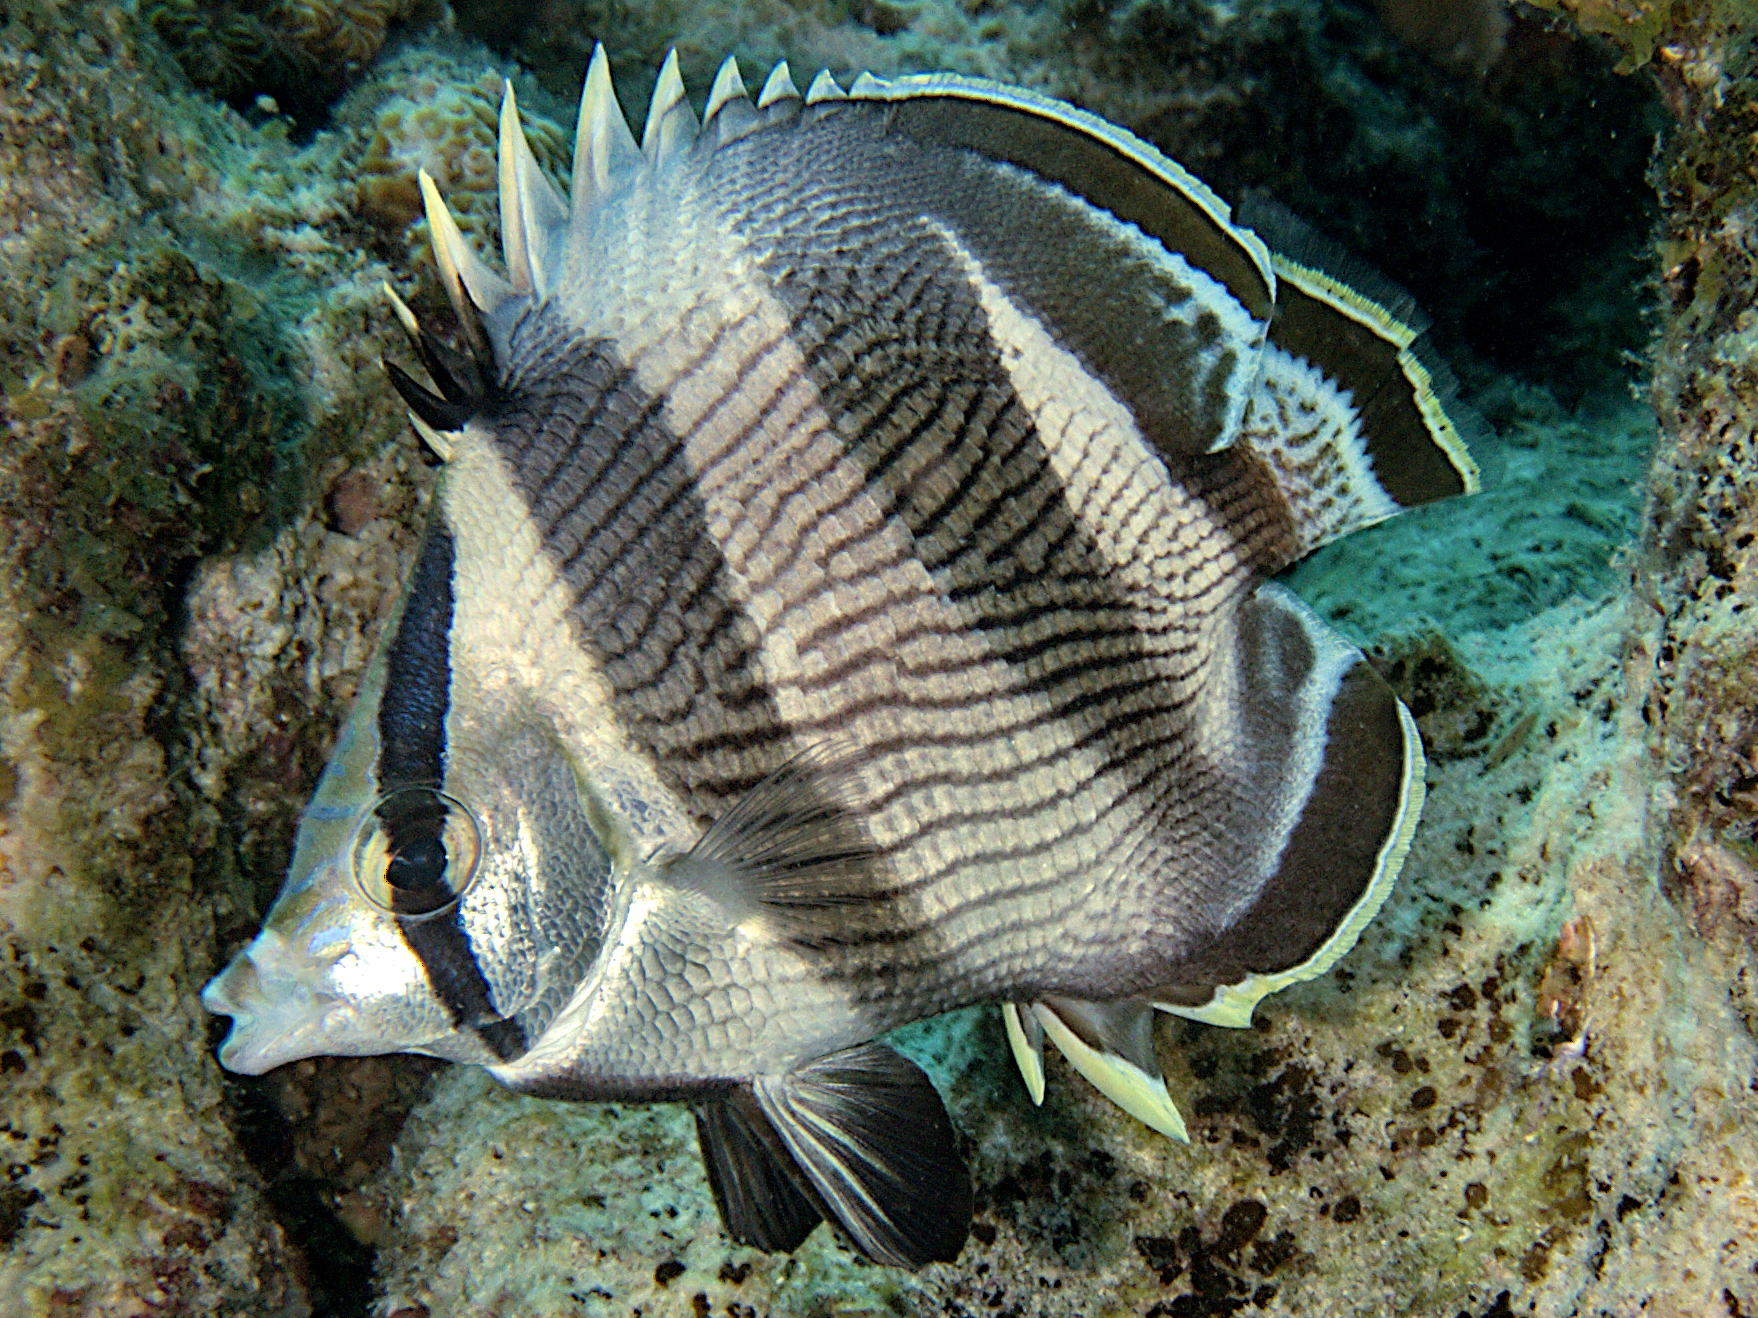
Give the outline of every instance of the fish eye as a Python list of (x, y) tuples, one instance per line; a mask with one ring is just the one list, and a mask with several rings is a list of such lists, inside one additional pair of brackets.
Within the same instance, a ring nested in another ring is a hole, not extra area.
[(372, 905), (406, 922), (433, 919), (456, 908), (479, 875), (483, 832), (473, 812), (458, 799), (429, 786), (410, 786), (380, 796), (360, 817), (349, 852), (350, 873), (357, 889)]

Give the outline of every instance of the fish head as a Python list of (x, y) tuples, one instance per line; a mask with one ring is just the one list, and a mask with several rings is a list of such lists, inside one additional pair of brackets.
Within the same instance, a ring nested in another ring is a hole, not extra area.
[[(423, 860), (423, 878), (456, 888), (459, 900), (468, 893), (481, 857), (468, 855), (467, 843), (480, 837), (473, 814), (457, 799), (434, 789), (412, 787), (393, 795), (376, 791), (377, 729), (373, 715), (382, 691), (367, 691), (344, 727), (337, 748), (300, 820), (289, 874), (259, 933), (205, 989), (201, 998), (208, 1011), (232, 1017), (233, 1025), (219, 1055), (227, 1069), (257, 1075), (287, 1062), (318, 1055), (365, 1055), (408, 1050), (448, 1056), (454, 1028), (401, 927), (394, 908), (397, 885), (414, 860)], [(391, 815), (443, 812), (444, 869), (434, 874), (435, 844), (430, 835), (409, 847), (410, 855), (393, 857), (380, 797)], [(427, 918), (444, 918), (437, 890), (426, 895), (435, 909)], [(377, 867), (374, 888), (366, 886), (367, 864)]]
[(298, 827), (288, 876), (260, 931), (201, 994), (205, 1008), (234, 1022), (218, 1056), (227, 1069), (253, 1075), (305, 1057), (409, 1052), (488, 1066), (521, 1056), (579, 985), (600, 952), (618, 872), (611, 853), (627, 854), (627, 846), (600, 839), (617, 834), (598, 793), (588, 788), (552, 723), (507, 689), (491, 690), (455, 665), (441, 695), (446, 751), (423, 781), (412, 781), (401, 710), (396, 654), (396, 640), (374, 665)]

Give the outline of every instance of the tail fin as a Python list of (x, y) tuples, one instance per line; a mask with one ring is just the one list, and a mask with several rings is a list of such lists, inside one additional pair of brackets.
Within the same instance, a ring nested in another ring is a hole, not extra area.
[(1481, 421), (1457, 399), (1456, 383), (1425, 337), (1426, 324), (1409, 296), (1340, 252), (1272, 202), (1253, 198), (1239, 213), (1270, 244), (1277, 281), (1276, 305), (1241, 437), (1272, 466), (1293, 514), (1301, 553), (1411, 507), (1478, 490), (1481, 481), (1466, 440), (1483, 429)]
[(714, 1194), (730, 1236), (769, 1250), (796, 1248), (821, 1215), (835, 1220), (863, 1253), (878, 1263), (912, 1268), (956, 1258), (968, 1233), (973, 1203), (968, 1173), (955, 1147), (952, 1126), (936, 1091), (920, 1069), (882, 1043), (872, 1042), (825, 1057), (780, 1076), (761, 1076), (697, 1112), (698, 1128)]

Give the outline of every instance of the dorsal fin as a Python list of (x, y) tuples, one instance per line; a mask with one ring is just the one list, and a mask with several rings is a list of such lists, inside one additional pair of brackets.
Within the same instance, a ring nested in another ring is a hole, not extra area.
[(729, 56), (722, 64), (711, 87), (705, 108), (702, 132), (717, 147), (743, 136), (761, 126), (763, 122), (750, 100), (735, 59)]
[(735, 57), (729, 55), (722, 63), (711, 86), (704, 110), (704, 125), (712, 121), (733, 98), (747, 99), (747, 92), (741, 77)]
[(1292, 513), (1300, 554), (1413, 506), (1477, 491), (1482, 483), (1465, 438), (1484, 429), (1476, 414), (1457, 399), (1452, 375), (1433, 352), (1413, 299), (1266, 199), (1253, 196), (1241, 210), (1270, 242), (1279, 283), (1277, 306), (1243, 434), (1271, 466)]
[(513, 294), (510, 284), (486, 264), (464, 237), (431, 176), (423, 169), (418, 172), (418, 182), (422, 192), (430, 228), (431, 245), (442, 284), (457, 316), (473, 339), (480, 335), (479, 314), (491, 312)]
[(1479, 472), (1466, 446), (1467, 433), (1478, 425), (1474, 415), (1457, 403), (1454, 379), (1429, 346), (1426, 322), (1411, 297), (1265, 197), (1248, 197), (1240, 214), (1268, 241), (1281, 284), (1270, 342), (1318, 366), (1350, 393), (1361, 417), (1364, 437), (1380, 483), (1401, 508), (1478, 491)]
[(380, 285), (411, 343), (439, 390), (437, 394), (425, 388), (389, 359), (383, 362), (392, 385), (408, 406), (411, 423), (430, 449), (442, 460), (449, 460), (452, 446), (451, 436), (481, 410), (490, 388), (492, 368), (473, 343), (470, 354), (459, 353), (422, 326), (413, 312), (387, 281)]
[(574, 213), (578, 214), (615, 190), (640, 164), (641, 154), (615, 96), (603, 44), (596, 44), (584, 83), (577, 122), (572, 175), (571, 200)]
[(540, 169), (520, 122), (514, 89), (509, 79), (503, 81), (498, 170), (504, 263), (515, 294), (530, 295), (541, 302), (550, 284), (546, 261), (552, 235), (567, 227), (568, 206)]
[(821, 70), (809, 87), (805, 97), (805, 104), (809, 106), (828, 101), (847, 99), (847, 95), (828, 70)]
[(1126, 222), (1134, 224), (1223, 283), (1254, 316), (1267, 319), (1274, 301), (1275, 281), (1267, 248), (1255, 235), (1232, 224), (1228, 206), (1191, 173), (1130, 132), (1077, 107), (1033, 91), (951, 74), (934, 74), (885, 79), (866, 77), (850, 98), (893, 103), (901, 111), (892, 122), (915, 138), (961, 147), (1020, 166), (1057, 183)]
[(678, 157), (695, 142), (699, 129), (694, 113), (688, 103), (674, 48), (667, 54), (654, 89), (642, 138), (641, 150), (650, 167), (657, 168)]
[(780, 100), (801, 100), (801, 95), (791, 77), (787, 60), (781, 60), (773, 67), (766, 79), (757, 99), (757, 108), (763, 111)]
[(916, 141), (938, 172), (936, 186), (922, 191), (921, 203), (971, 257), (975, 273), (1053, 334), (1132, 414), (1147, 441), (1170, 458), (1201, 454), (1233, 444), (1246, 409), (1274, 301), (1275, 280), (1267, 249), (1255, 235), (1232, 224), (1227, 206), (1201, 183), (1142, 139), (1085, 111), (1035, 92), (952, 75), (860, 79), (846, 103), (825, 107), (823, 113), (863, 115), (887, 141)]

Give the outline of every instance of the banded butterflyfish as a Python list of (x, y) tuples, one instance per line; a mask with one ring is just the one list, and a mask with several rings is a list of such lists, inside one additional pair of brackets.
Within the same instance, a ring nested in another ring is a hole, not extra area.
[(878, 1038), (897, 1026), (973, 1003), (999, 1003), (1026, 1086), (1041, 1100), (1046, 1037), (1092, 1082), (1157, 1131), (1186, 1134), (1155, 1059), (1155, 1012), (1242, 1027), (1263, 995), (1322, 972), (1346, 952), (1385, 898), (1409, 846), (1424, 795), (1424, 757), (1413, 719), (1360, 653), (1269, 577), (1315, 547), (1401, 510), (1476, 488), (1457, 408), (1404, 299), (1337, 278), (1289, 224), (1275, 251), (1201, 183), (1131, 133), (1039, 93), (953, 76), (816, 80), (802, 96), (783, 63), (751, 98), (729, 59), (697, 117), (668, 58), (639, 142), (624, 123), (601, 49), (591, 57), (566, 194), (539, 169), (507, 87), (499, 148), (502, 261), (475, 252), (423, 174), (434, 256), (457, 332), (441, 335), (391, 296), (431, 384), (389, 367), (420, 436), (443, 458), (431, 524), (403, 601), (301, 822), (288, 881), (260, 931), (203, 996), (233, 1023), (220, 1060), (247, 1074), (313, 1055), (413, 1052), (484, 1066), (513, 1090), (562, 1099), (690, 1103), (727, 1232), (766, 1249), (790, 1249), (827, 1218), (875, 1261), (913, 1266), (958, 1255), (972, 1196), (950, 1119), (924, 1073)]

